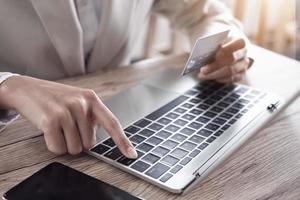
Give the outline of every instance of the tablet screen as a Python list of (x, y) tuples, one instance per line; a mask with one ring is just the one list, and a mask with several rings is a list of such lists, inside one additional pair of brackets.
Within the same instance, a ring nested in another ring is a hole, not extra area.
[(20, 200), (18, 199), (27, 200), (73, 200), (119, 200), (138, 200), (139, 198), (135, 197), (124, 191), (73, 169), (59, 163), (52, 163), (50, 164), (22, 182), (7, 192), (4, 196), (5, 199), (10, 200)]

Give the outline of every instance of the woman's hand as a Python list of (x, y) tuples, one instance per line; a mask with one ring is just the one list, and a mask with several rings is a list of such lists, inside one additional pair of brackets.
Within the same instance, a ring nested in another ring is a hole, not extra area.
[(249, 67), (250, 61), (247, 57), (246, 43), (244, 39), (241, 38), (237, 39), (233, 39), (221, 46), (216, 55), (215, 60), (213, 63), (203, 67), (198, 75), (200, 80), (214, 80), (221, 83), (230, 83), (240, 81), (245, 77), (246, 72)]
[(78, 154), (84, 149), (89, 149), (96, 143), (95, 126), (99, 125), (106, 129), (122, 153), (127, 157), (132, 158), (136, 158), (137, 154), (132, 145), (124, 133), (118, 120), (102, 102), (93, 90), (82, 89), (52, 82), (23, 76), (16, 76), (10, 78), (3, 83), (0, 88), (0, 100), (1, 106), (12, 108), (16, 110), (25, 117), (37, 127), (44, 132), (44, 136), (48, 149), (54, 153), (59, 154), (63, 154), (67, 152), (71, 154)]

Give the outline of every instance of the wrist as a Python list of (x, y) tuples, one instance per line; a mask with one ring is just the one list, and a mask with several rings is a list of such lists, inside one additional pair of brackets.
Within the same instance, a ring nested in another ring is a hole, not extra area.
[(12, 75), (1, 83), (0, 86), (0, 106), (1, 108), (10, 109), (15, 109), (15, 102), (18, 98), (18, 91), (19, 87), (18, 86), (21, 81), (23, 78), (23, 76), (17, 75)]

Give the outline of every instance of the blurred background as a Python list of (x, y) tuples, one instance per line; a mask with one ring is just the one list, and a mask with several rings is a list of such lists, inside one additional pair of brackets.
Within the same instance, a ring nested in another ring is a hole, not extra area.
[[(234, 16), (242, 22), (246, 34), (253, 43), (260, 46), (292, 58), (300, 60), (300, 36), (299, 32), (300, 28), (300, 20), (296, 20), (300, 18), (300, 0), (297, 4), (297, 0), (219, 0), (226, 4), (231, 10)], [(156, 56), (180, 53), (186, 49), (187, 41), (183, 36), (170, 30), (168, 26), (168, 21), (161, 17), (152, 16), (146, 26), (145, 24), (144, 32), (141, 37), (135, 51), (135, 57), (137, 60)]]

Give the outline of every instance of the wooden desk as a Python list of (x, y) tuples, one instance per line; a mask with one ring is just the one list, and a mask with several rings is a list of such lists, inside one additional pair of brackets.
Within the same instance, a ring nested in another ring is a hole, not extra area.
[[(8, 189), (46, 165), (51, 162), (58, 161), (125, 190), (135, 195), (148, 199), (233, 199), (243, 200), (252, 199), (266, 200), (275, 199), (300, 199), (300, 100), (298, 100), (266, 127), (251, 139), (247, 143), (228, 159), (200, 185), (186, 195), (182, 196), (171, 194), (122, 171), (85, 154), (74, 157), (67, 155), (58, 157), (47, 151), (41, 132), (28, 123), (25, 119), (21, 118), (9, 126), (5, 131), (0, 134), (0, 196)], [(103, 71), (84, 76), (66, 79), (59, 82), (68, 84), (93, 89), (102, 97), (107, 97), (127, 88), (139, 81), (165, 67), (181, 67), (188, 56), (184, 55), (160, 59), (156, 59), (142, 62), (126, 68), (120, 68), (109, 71)], [(254, 48), (252, 53), (257, 61), (251, 69), (245, 83), (265, 90), (272, 91), (284, 96), (292, 94), (296, 87), (300, 87), (300, 64), (294, 61), (259, 48)]]

